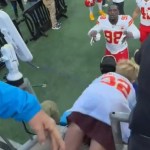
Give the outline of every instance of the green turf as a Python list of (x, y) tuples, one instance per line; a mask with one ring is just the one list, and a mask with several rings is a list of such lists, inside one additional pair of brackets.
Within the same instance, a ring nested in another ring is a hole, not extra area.
[[(40, 69), (36, 69), (32, 67), (25, 63), (20, 62), (20, 70), (24, 75), (24, 77), (28, 77), (30, 81), (33, 85), (38, 85), (44, 83), (48, 84), (46, 88), (34, 87), (34, 89), (40, 101), (48, 99), (54, 100), (58, 105), (59, 109), (61, 113), (67, 109), (71, 107), (74, 102), (91, 81), (100, 74), (99, 69), (99, 63), (102, 56), (104, 54), (105, 44), (103, 37), (102, 37), (100, 42), (96, 43), (92, 46), (89, 45), (90, 40), (87, 34), (88, 30), (94, 25), (96, 21), (90, 23), (88, 16), (89, 11), (84, 5), (84, 1), (76, 0), (66, 0), (66, 4), (68, 5), (68, 12), (67, 10), (68, 19), (62, 18), (60, 20), (62, 23), (62, 28), (57, 31), (51, 30), (47, 31), (48, 37), (42, 37), (35, 41), (29, 42), (28, 46), (34, 56), (33, 63), (41, 67)], [(3, 121), (5, 120), (0, 120), (0, 132), (10, 138), (18, 141), (23, 143), (28, 137), (24, 132), (21, 125), (11, 120)], [(133, 11), (135, 4), (134, 0), (131, 5), (130, 0), (125, 0), (125, 12), (131, 15)], [(138, 48), (140, 44), (138, 40), (130, 40), (129, 42), (130, 54), (132, 55), (134, 50)], [(21, 30), (25, 39), (29, 39), (29, 34), (25, 26), (22, 24)], [(10, 5), (4, 9), (7, 12), (13, 17), (13, 11)], [(98, 18), (98, 10), (96, 5), (95, 8), (95, 17)], [(138, 25), (139, 21), (138, 19), (135, 23)], [(108, 10), (105, 7), (104, 10)], [(5, 70), (2, 71), (4, 74)], [(1, 75), (2, 78), (2, 72)]]

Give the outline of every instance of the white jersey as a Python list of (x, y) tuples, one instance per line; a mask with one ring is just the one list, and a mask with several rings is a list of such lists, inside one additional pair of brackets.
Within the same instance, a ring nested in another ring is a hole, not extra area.
[[(110, 125), (109, 113), (117, 111), (118, 112), (125, 112), (130, 113), (136, 101), (135, 96), (135, 91), (132, 85), (129, 81), (129, 80), (119, 74), (110, 72), (110, 73), (105, 74), (94, 80), (85, 90), (80, 97), (79, 97), (70, 110), (71, 111), (79, 112), (90, 116), (99, 120), (109, 125)], [(123, 128), (124, 137), (128, 137), (129, 136), (129, 132), (128, 125), (125, 125)]]
[(136, 0), (137, 5), (140, 9), (141, 12), (140, 21), (141, 24), (146, 26), (150, 26), (150, 0), (146, 2), (145, 0)]
[(128, 46), (126, 39), (123, 43), (119, 41), (123, 39), (122, 38), (124, 34), (124, 32), (130, 32), (132, 33), (134, 38), (139, 38), (140, 34), (138, 29), (137, 28), (133, 23), (133, 22), (132, 18), (128, 15), (119, 15), (118, 17), (118, 21), (115, 26), (111, 24), (108, 18), (108, 15), (105, 16), (101, 16), (99, 17), (96, 25), (90, 30), (88, 34), (93, 30), (96, 30), (98, 32), (103, 31), (106, 41), (106, 46), (107, 50), (111, 52), (113, 54), (117, 54), (117, 53), (122, 51), (129, 47)]

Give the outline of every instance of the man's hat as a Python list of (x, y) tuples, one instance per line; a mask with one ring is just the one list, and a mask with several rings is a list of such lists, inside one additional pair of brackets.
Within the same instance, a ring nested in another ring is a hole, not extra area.
[(115, 72), (116, 68), (116, 60), (114, 56), (110, 55), (107, 55), (103, 56), (100, 62), (100, 70), (102, 74), (104, 73), (111, 72)]

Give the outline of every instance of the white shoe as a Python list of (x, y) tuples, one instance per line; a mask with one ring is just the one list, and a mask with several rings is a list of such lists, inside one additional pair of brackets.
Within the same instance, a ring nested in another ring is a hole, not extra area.
[(53, 27), (51, 28), (54, 30), (59, 30), (61, 27), (60, 23), (58, 23)]
[(103, 4), (105, 5), (101, 5), (104, 7), (108, 7), (108, 4)]

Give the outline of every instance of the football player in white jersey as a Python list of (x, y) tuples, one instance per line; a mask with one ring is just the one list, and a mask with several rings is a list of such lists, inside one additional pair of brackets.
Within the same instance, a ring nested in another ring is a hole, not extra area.
[(140, 33), (138, 29), (133, 23), (133, 22), (132, 18), (128, 15), (119, 15), (119, 11), (117, 6), (113, 4), (108, 8), (108, 15), (99, 17), (96, 25), (92, 28), (90, 30), (88, 33), (88, 34), (92, 39), (96, 41), (96, 36), (99, 32), (103, 31), (106, 41), (106, 48), (105, 55), (112, 55), (116, 58), (117, 62), (119, 59), (129, 59), (128, 46), (126, 39), (128, 38), (132, 38), (137, 39), (140, 37)]
[(150, 0), (136, 0), (137, 7), (136, 8), (133, 13), (132, 18), (133, 16), (133, 20), (134, 20), (139, 16), (137, 15), (141, 14), (140, 17), (140, 28), (139, 26), (140, 34), (140, 41), (141, 43), (147, 38), (150, 33)]
[[(99, 77), (94, 80), (84, 91), (81, 95), (76, 101), (70, 110), (72, 113), (68, 117), (69, 126), (64, 140), (66, 144), (66, 150), (79, 150), (82, 143), (84, 139), (89, 140), (90, 146), (89, 150), (115, 150), (115, 148), (112, 134), (109, 116), (110, 113), (115, 111), (122, 112), (130, 113), (132, 108), (136, 101), (135, 98), (135, 91), (131, 83), (137, 78), (138, 72), (138, 66), (129, 60), (120, 60), (117, 64), (116, 69), (116, 73), (112, 72), (106, 73)], [(124, 141), (127, 142), (128, 137), (130, 133), (128, 128), (128, 124), (122, 124), (122, 136)]]

